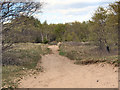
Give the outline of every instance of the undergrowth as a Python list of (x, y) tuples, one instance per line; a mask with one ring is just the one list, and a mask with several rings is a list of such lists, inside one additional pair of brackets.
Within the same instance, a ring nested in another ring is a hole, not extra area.
[[(20, 44), (15, 44), (12, 49), (9, 50), (3, 54), (3, 58), (2, 61), (3, 65), (2, 70), (2, 87), (5, 88), (5, 87), (8, 88), (14, 88), (18, 87), (19, 82), (22, 77), (23, 76), (28, 73), (26, 72), (30, 70), (40, 71), (38, 72), (42, 71), (42, 68), (41, 67), (37, 68), (39, 67), (36, 68), (38, 61), (42, 60), (41, 59), (41, 56), (47, 54), (51, 53), (51, 51), (48, 47), (48, 46), (43, 44), (23, 43), (18, 43)], [(16, 79), (17, 78), (19, 79)]]
[(97, 63), (106, 62), (110, 64), (114, 64), (115, 66), (119, 66), (118, 65), (120, 62), (118, 60), (118, 56), (116, 50), (115, 52), (107, 53), (109, 52), (100, 51), (97, 46), (93, 45), (76, 45), (64, 44), (64, 43), (60, 45), (59, 50), (59, 55), (65, 56), (69, 58), (71, 60), (75, 60), (75, 64), (80, 64), (84, 65)]

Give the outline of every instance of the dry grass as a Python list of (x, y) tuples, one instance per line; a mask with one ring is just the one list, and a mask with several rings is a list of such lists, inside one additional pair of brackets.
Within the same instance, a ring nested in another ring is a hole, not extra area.
[(60, 50), (59, 54), (67, 57), (72, 60), (75, 60), (75, 64), (86, 64), (84, 65), (89, 64), (98, 63), (102, 62), (106, 62), (111, 64), (115, 64), (113, 65), (117, 66), (119, 62), (118, 59), (117, 51), (115, 54), (115, 51), (110, 53), (104, 51), (100, 51), (97, 46), (92, 45), (88, 44), (88, 45), (83, 44), (79, 45), (74, 45), (62, 43), (64, 44), (60, 45), (60, 49), (59, 52)]
[(36, 68), (38, 61), (40, 61), (41, 57), (41, 55), (43, 55), (51, 53), (51, 51), (48, 47), (48, 45), (31, 43), (20, 43), (18, 44), (14, 44), (12, 49), (11, 49), (3, 54), (3, 66), (2, 77), (3, 81), (2, 86), (5, 87), (9, 87), (9, 88), (13, 87), (13, 88), (17, 87), (19, 79), (15, 80), (17, 78), (19, 78), (28, 73), (26, 72), (30, 70), (42, 71), (42, 68), (41, 67), (37, 68), (39, 67)]

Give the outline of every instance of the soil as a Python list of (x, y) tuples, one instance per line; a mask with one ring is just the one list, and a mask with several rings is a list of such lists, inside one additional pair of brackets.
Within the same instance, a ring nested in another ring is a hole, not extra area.
[(44, 71), (36, 75), (28, 76), (21, 80), (21, 82), (19, 86), (19, 88), (118, 88), (118, 68), (113, 66), (109, 64), (105, 64), (101, 63), (97, 64), (83, 65), (78, 65), (74, 64), (74, 62), (70, 60), (66, 57), (62, 56), (59, 55), (58, 48), (59, 50), (58, 46), (54, 45), (48, 47), (52, 50), (53, 54), (49, 54), (44, 56), (42, 56), (42, 63), (39, 64), (42, 65), (44, 69)]

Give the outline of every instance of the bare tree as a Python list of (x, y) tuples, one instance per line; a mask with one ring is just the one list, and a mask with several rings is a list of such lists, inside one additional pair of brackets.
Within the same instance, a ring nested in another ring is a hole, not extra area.
[(9, 38), (9, 34), (8, 32), (13, 29), (11, 28), (14, 27), (15, 25), (19, 25), (22, 23), (20, 22), (25, 22), (25, 20), (18, 20), (17, 22), (10, 24), (9, 23), (16, 18), (21, 16), (22, 15), (30, 16), (34, 14), (35, 13), (36, 13), (40, 12), (42, 5), (42, 3), (38, 2), (32, 2), (34, 1), (26, 2), (9, 2), (11, 1), (7, 2), (1, 2), (0, 0), (0, 13), (1, 11), (0, 16), (0, 22), (1, 22), (3, 26), (2, 31), (0, 34), (2, 35), (2, 48), (3, 52), (7, 50), (13, 43), (13, 40), (12, 40), (14, 37), (14, 33), (13, 31), (13, 35), (12, 39)]

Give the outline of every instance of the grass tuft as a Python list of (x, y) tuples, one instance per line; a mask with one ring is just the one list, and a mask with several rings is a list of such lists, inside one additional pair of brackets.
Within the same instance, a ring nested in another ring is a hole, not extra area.
[(65, 56), (72, 60), (75, 60), (75, 64), (82, 64), (86, 65), (87, 64), (91, 64), (105, 62), (112, 64), (114, 64), (115, 66), (119, 66), (118, 65), (120, 62), (118, 61), (118, 57), (117, 53), (114, 52), (113, 54), (113, 52), (109, 53), (103, 51), (101, 52), (98, 48), (97, 46), (93, 45), (75, 45), (67, 44), (63, 43), (59, 48), (60, 48), (59, 50), (59, 54), (63, 56)]
[[(31, 43), (18, 43), (20, 44), (15, 44), (13, 48), (10, 50), (4, 53), (3, 55), (2, 64), (3, 62), (2, 78), (2, 87), (7, 87), (5, 88), (12, 87), (14, 88), (17, 87), (19, 81), (20, 81), (21, 78), (22, 80), (23, 75), (27, 74), (26, 72), (32, 69), (33, 70), (37, 70), (35, 71), (39, 72), (43, 71), (43, 68), (41, 67), (37, 67), (38, 60), (39, 62), (40, 60), (42, 55), (48, 54), (52, 52), (51, 51), (48, 47), (48, 45)], [(16, 79), (16, 78), (20, 78), (20, 79)]]

